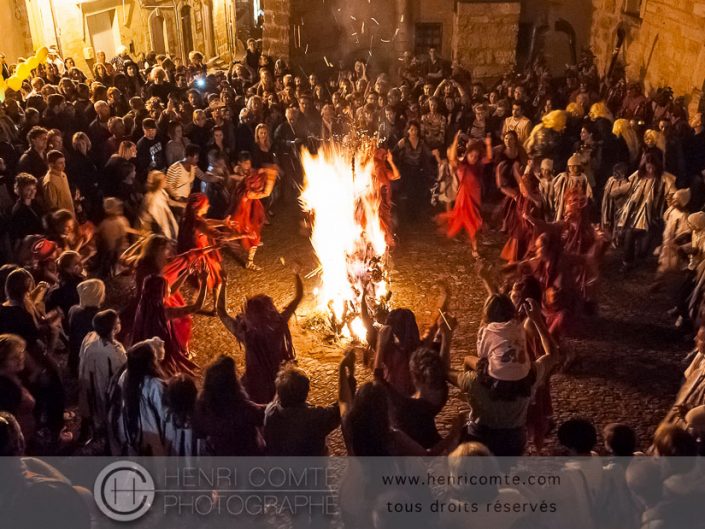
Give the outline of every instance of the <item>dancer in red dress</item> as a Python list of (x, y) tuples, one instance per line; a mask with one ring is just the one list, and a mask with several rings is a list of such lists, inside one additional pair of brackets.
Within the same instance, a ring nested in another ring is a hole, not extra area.
[(393, 160), (392, 152), (384, 148), (377, 148), (374, 155), (374, 182), (378, 203), (378, 211), (380, 226), (384, 233), (386, 243), (389, 248), (393, 247), (395, 243), (394, 238), (394, 226), (392, 212), (392, 182), (400, 179), (400, 173)]
[(177, 251), (179, 255), (170, 263), (165, 275), (169, 276), (178, 275), (183, 269), (192, 269), (203, 268), (208, 271), (207, 285), (213, 296), (213, 314), (215, 314), (215, 305), (217, 298), (217, 292), (222, 280), (222, 257), (218, 248), (223, 242), (246, 238), (250, 235), (225, 234), (217, 230), (221, 228), (225, 228), (231, 231), (229, 226), (222, 221), (204, 218), (210, 206), (207, 196), (201, 193), (190, 194), (180, 226), (177, 244)]
[(254, 257), (257, 249), (261, 244), (261, 233), (266, 217), (266, 212), (261, 200), (271, 195), (277, 176), (277, 170), (273, 167), (265, 167), (250, 173), (239, 185), (235, 193), (234, 210), (230, 218), (230, 224), (235, 231), (243, 235), (241, 242), (244, 249), (248, 251), (248, 258), (246, 266), (247, 270), (261, 270), (261, 267), (254, 264)]
[[(179, 290), (185, 281), (194, 271), (190, 266), (191, 261), (182, 256), (173, 257), (171, 240), (160, 234), (153, 234), (148, 237), (136, 243), (123, 253), (121, 260), (125, 264), (134, 267), (135, 277), (135, 292), (130, 301), (120, 314), (122, 328), (119, 338), (121, 342), (128, 346), (135, 342), (133, 338), (133, 326), (145, 279), (152, 275), (161, 275), (166, 279), (168, 286), (168, 291), (164, 300), (165, 307), (178, 308), (186, 306), (186, 301)], [(192, 317), (187, 314), (171, 320), (172, 327), (182, 349), (188, 353), (190, 340), (192, 333)]]
[(169, 285), (165, 277), (160, 275), (150, 275), (145, 278), (133, 325), (132, 336), (135, 343), (140, 341), (158, 337), (164, 342), (164, 357), (160, 365), (166, 374), (173, 375), (180, 373), (194, 374), (198, 367), (189, 357), (189, 351), (178, 335), (175, 323), (199, 310), (205, 298), (207, 277), (207, 270), (203, 269), (200, 274), (200, 284), (199, 295), (193, 304), (176, 307), (167, 305), (166, 300), (170, 299)]
[(538, 188), (538, 182), (532, 173), (520, 174), (521, 167), (518, 161), (511, 162), (506, 160), (499, 163), (496, 169), (497, 187), (504, 195), (502, 232), (508, 235), (508, 239), (499, 257), (511, 263), (522, 260), (528, 255), (533, 238), (533, 226), (523, 218), (525, 213), (537, 218), (541, 218), (541, 198)]
[[(477, 234), (482, 227), (483, 221), (481, 213), (482, 179), (485, 165), (491, 161), (492, 157), (491, 139), (487, 137), (484, 144), (478, 140), (471, 140), (466, 147), (466, 152), (462, 160), (457, 160), (457, 148), (459, 136), (457, 134), (448, 152), (448, 157), (451, 169), (457, 171), (459, 186), (456, 202), (452, 211), (438, 215), (437, 219), (439, 223), (447, 226), (446, 234), (450, 238), (454, 238), (463, 228), (468, 235), (472, 249), (473, 256), (478, 258), (477, 241)], [(482, 159), (484, 149), (486, 158)]]

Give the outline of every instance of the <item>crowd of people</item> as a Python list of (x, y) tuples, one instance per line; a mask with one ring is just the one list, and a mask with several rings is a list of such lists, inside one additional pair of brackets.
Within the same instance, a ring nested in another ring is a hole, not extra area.
[[(424, 58), (403, 54), (398, 71), (372, 74), (363, 60), (302, 77), (283, 60), (265, 56), (251, 39), (245, 57), (228, 71), (208, 70), (201, 52), (190, 52), (187, 62), (153, 52), (133, 59), (124, 48), (109, 62), (101, 52), (89, 73), (53, 50), (18, 93), (9, 89), (0, 110), (0, 282), (0, 454), (43, 455), (79, 453), (92, 444), (108, 455), (324, 456), (328, 434), (341, 427), (349, 456), (450, 455), (456, 466), (464, 456), (541, 454), (553, 424), (550, 375), (572, 359), (561, 340), (580, 315), (597, 311), (600, 261), (607, 251), (620, 252), (625, 275), (659, 255), (653, 288), (667, 289), (673, 300), (673, 320), (682, 333), (697, 333), (696, 346), (676, 411), (652, 439), (655, 455), (693, 456), (705, 453), (705, 400), (701, 378), (705, 339), (702, 315), (705, 280), (705, 130), (700, 113), (689, 117), (684, 101), (663, 87), (647, 98), (638, 82), (600, 78), (589, 49), (562, 77), (552, 77), (540, 57), (488, 87), (473, 79), (463, 65), (447, 63), (432, 48)], [(452, 335), (457, 322), (449, 312), (450, 293), (445, 290), (437, 321), (422, 335), (411, 309), (365, 315), (375, 381), (357, 385), (355, 371), (362, 358), (350, 349), (339, 364), (338, 400), (327, 407), (309, 404), (310, 377), (299, 367), (288, 323), (305, 293), (297, 274), (292, 302), (280, 310), (266, 294), (250, 297), (235, 317), (226, 312), (227, 279), (221, 250), (239, 253), (247, 270), (260, 270), (255, 258), (265, 224), (276, 223), (283, 205), (296, 203), (305, 178), (299, 153), (356, 136), (373, 141), (374, 173), (382, 224), (391, 251), (405, 240), (402, 225), (436, 221), (447, 237), (466, 235), (477, 272), (488, 291), (475, 353), (451, 367)], [(207, 366), (198, 366), (189, 349), (194, 314), (212, 302), (212, 311), (245, 350), (244, 367), (225, 354)], [(556, 428), (563, 453), (583, 456), (598, 450), (595, 424), (577, 417)], [(644, 444), (627, 424), (604, 425), (605, 453), (630, 457)], [(448, 402), (449, 383), (465, 393), (472, 412), (442, 436), (435, 421)], [(640, 527), (640, 515), (669, 517), (667, 504), (684, 500), (673, 491), (643, 499), (635, 488), (632, 527)], [(385, 517), (363, 505), (343, 512), (350, 527), (381, 527)], [(106, 285), (127, 274), (134, 278), (134, 288), (119, 306), (106, 307)], [(507, 238), (498, 263), (489, 260), (482, 234), (497, 223)], [(77, 413), (81, 424), (76, 436), (65, 425)]]

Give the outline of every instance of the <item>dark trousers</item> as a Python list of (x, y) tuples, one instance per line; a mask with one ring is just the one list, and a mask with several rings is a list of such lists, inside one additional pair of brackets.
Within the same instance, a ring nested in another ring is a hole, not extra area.
[(623, 259), (625, 263), (632, 264), (636, 258), (641, 258), (645, 257), (648, 251), (650, 243), (649, 231), (638, 229), (625, 229), (624, 244), (624, 257)]
[(526, 427), (522, 427), (509, 429), (492, 429), (470, 421), (462, 435), (461, 442), (467, 442), (474, 441), (482, 443), (491, 451), (493, 455), (500, 457), (507, 456), (512, 456), (517, 457), (523, 455), (527, 441)]

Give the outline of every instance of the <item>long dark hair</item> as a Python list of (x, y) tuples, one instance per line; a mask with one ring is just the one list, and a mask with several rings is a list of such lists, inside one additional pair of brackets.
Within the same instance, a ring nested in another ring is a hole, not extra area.
[(141, 432), (139, 427), (141, 394), (145, 379), (149, 377), (164, 379), (158, 364), (156, 351), (151, 343), (144, 341), (134, 344), (127, 352), (127, 358), (126, 381), (124, 389), (123, 398), (125, 409), (127, 436), (133, 446), (138, 445), (138, 438)]
[(491, 294), (486, 300), (483, 309), (483, 324), (496, 323), (503, 323), (512, 320), (516, 315), (516, 310), (510, 298), (504, 294)]
[(220, 417), (227, 417), (236, 408), (249, 398), (237, 375), (236, 364), (232, 358), (224, 355), (218, 358), (205, 369), (203, 388), (198, 398), (199, 411), (206, 411)]
[(193, 415), (198, 391), (195, 383), (192, 378), (185, 374), (181, 373), (172, 377), (168, 382), (164, 394), (164, 404), (173, 415), (178, 426), (183, 427), (189, 424)]
[(415, 349), (417, 349), (421, 343), (419, 330), (414, 313), (410, 309), (404, 308), (391, 310), (387, 317), (386, 324), (391, 327), (394, 336), (398, 342), (398, 348), (409, 357)]
[[(276, 361), (276, 365), (267, 365), (267, 371), (276, 373), (279, 369), (281, 361), (293, 360), (295, 356), (292, 337), (287, 322), (277, 309), (271, 297), (261, 294), (247, 299), (244, 306), (245, 344), (247, 350), (256, 354), (260, 362), (267, 364), (272, 361)], [(283, 353), (283, 359), (278, 356), (279, 352)]]
[(208, 200), (205, 194), (199, 193), (190, 194), (180, 225), (177, 241), (177, 252), (182, 253), (197, 247), (196, 240), (196, 231), (201, 221), (198, 212), (204, 205), (208, 204)]
[(388, 399), (384, 386), (377, 382), (369, 382), (361, 386), (355, 397), (352, 407), (346, 418), (351, 447), (354, 456), (389, 456), (390, 434), (390, 419), (388, 409)]
[(646, 165), (651, 164), (655, 166), (655, 172), (657, 177), (660, 177), (664, 173), (664, 168), (663, 159), (652, 152), (646, 153), (642, 162), (639, 167), (638, 172), (639, 177), (643, 177), (646, 176)]

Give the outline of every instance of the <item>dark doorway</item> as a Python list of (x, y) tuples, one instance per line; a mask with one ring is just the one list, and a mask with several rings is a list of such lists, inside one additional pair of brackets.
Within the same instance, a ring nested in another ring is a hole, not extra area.
[(187, 59), (189, 52), (193, 51), (194, 48), (193, 43), (193, 37), (191, 19), (191, 7), (187, 5), (182, 7), (181, 12), (181, 22), (183, 41), (185, 55), (184, 60)]

